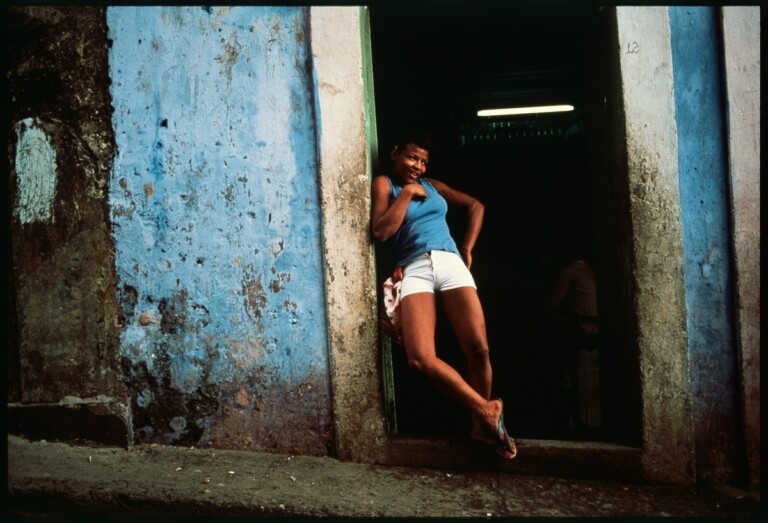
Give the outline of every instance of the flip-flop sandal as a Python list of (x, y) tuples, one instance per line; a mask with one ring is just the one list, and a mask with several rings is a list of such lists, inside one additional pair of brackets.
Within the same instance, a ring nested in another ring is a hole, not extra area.
[(498, 441), (494, 444), (494, 448), (498, 454), (502, 455), (502, 457), (506, 457), (505, 455), (508, 451), (512, 456), (506, 459), (513, 459), (517, 453), (517, 449), (514, 440), (509, 436), (504, 423), (503, 406), (503, 402), (500, 398), (496, 398), (501, 403), (502, 407), (497, 428), (497, 433)]

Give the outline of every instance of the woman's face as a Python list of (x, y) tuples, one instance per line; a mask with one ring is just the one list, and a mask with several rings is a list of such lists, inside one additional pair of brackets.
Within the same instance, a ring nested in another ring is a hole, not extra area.
[(393, 149), (391, 154), (394, 166), (395, 173), (404, 185), (416, 182), (426, 171), (429, 158), (429, 152), (409, 142), (402, 150), (397, 147)]

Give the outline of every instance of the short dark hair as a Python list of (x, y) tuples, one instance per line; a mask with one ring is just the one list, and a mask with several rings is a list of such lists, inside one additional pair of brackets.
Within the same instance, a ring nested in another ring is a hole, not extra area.
[(431, 133), (423, 129), (415, 128), (406, 128), (400, 132), (396, 140), (395, 144), (399, 150), (403, 149), (409, 144), (413, 144), (420, 148), (430, 151), (434, 145), (434, 141)]

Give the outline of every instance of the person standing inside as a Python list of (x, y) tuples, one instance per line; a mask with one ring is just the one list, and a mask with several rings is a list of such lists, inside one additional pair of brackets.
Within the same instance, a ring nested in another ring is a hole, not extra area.
[(597, 313), (597, 298), (595, 277), (593, 269), (585, 260), (578, 256), (573, 255), (566, 259), (559, 271), (556, 284), (548, 303), (550, 310), (558, 311), (573, 346), (580, 349), (592, 348), (598, 334)]
[[(492, 374), (484, 315), (472, 273), (472, 251), (482, 226), (484, 207), (477, 199), (438, 180), (425, 177), (432, 143), (430, 134), (422, 132), (405, 132), (391, 151), (392, 169), (389, 175), (383, 174), (375, 176), (372, 182), (371, 233), (378, 243), (393, 242), (396, 266), (402, 269), (399, 310), (403, 344), (409, 366), (427, 379), (438, 389), (469, 410), (472, 421), (470, 436), (493, 446), (497, 453), (508, 460), (516, 457), (517, 449), (504, 424), (503, 401), (492, 397)], [(435, 342), (437, 291), (441, 296), (446, 315), (452, 326), (467, 364), (466, 379), (454, 368), (437, 356)], [(467, 227), (461, 242), (457, 244), (451, 235), (446, 218), (449, 205), (466, 210)]]
[(563, 257), (553, 292), (548, 303), (549, 310), (553, 312), (558, 334), (558, 346), (560, 366), (560, 381), (564, 397), (564, 412), (560, 423), (580, 431), (600, 426), (598, 347), (598, 336), (599, 332), (595, 273), (592, 268), (579, 254), (579, 249), (569, 249)]

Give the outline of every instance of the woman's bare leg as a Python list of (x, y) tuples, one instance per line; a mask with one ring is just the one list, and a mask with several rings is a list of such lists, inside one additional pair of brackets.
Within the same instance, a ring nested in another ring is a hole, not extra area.
[(476, 289), (469, 287), (463, 287), (443, 292), (443, 304), (448, 318), (452, 325), (461, 349), (467, 360), (468, 381), (486, 399), (490, 398), (492, 386), (492, 374), (484, 315)]
[[(436, 356), (435, 339), (436, 311), (435, 297), (432, 293), (417, 293), (406, 296), (401, 302), (400, 308), (404, 345), (409, 364), (413, 369), (422, 374), (440, 390), (469, 410), (473, 417), (473, 437), (491, 443), (496, 443), (498, 423), (503, 408), (499, 401), (489, 400), (490, 390), (490, 365), (488, 361), (487, 346), (483, 357), (481, 349), (473, 358), (471, 378), (482, 392), (469, 383), (452, 367)], [(466, 330), (477, 323), (477, 310), (473, 308), (469, 312), (469, 326), (459, 323), (457, 334), (460, 339), (467, 339)], [(466, 297), (464, 291), (457, 293), (471, 303), (471, 297)], [(455, 315), (458, 306), (448, 305)], [(479, 317), (482, 323), (482, 310)]]
[[(492, 368), (490, 360), (484, 315), (479, 298), (475, 289), (471, 287), (463, 287), (442, 292), (442, 301), (448, 318), (452, 325), (462, 351), (467, 361), (467, 381), (486, 400), (490, 399), (492, 387)], [(487, 432), (484, 420), (473, 414), (472, 436), (483, 440), (483, 435)]]

